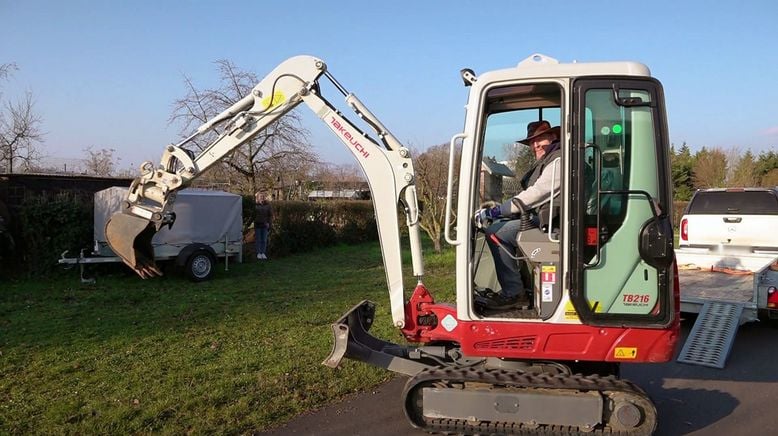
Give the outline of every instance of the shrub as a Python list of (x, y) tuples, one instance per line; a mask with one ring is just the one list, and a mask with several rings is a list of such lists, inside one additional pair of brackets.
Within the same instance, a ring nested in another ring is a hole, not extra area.
[[(279, 256), (308, 251), (316, 247), (328, 246), (340, 243), (350, 244), (368, 241), (377, 240), (377, 230), (372, 202), (361, 201), (310, 202), (294, 201), (276, 201), (272, 203), (274, 216), (267, 249), (274, 256)], [(244, 207), (244, 214), (253, 217), (253, 211)], [(252, 242), (253, 238), (249, 237), (247, 242)]]
[(62, 193), (54, 195), (45, 195), (25, 198), (18, 211), (19, 232), (21, 239), (17, 252), (24, 263), (24, 268), (29, 275), (37, 275), (49, 273), (58, 268), (57, 261), (64, 250), (70, 250), (72, 255), (78, 254), (80, 249), (91, 247), (93, 236), (93, 218), (92, 203), (71, 193)]
[(689, 202), (687, 201), (673, 201), (673, 227), (677, 230), (680, 224), (680, 220), (683, 215), (685, 209)]
[[(44, 195), (26, 198), (17, 211), (18, 232), (15, 272), (31, 275), (45, 275), (61, 269), (57, 263), (62, 252), (69, 250), (71, 256), (76, 256), (82, 248), (90, 248), (93, 242), (93, 205), (90, 200), (67, 193), (53, 195)], [(274, 257), (309, 251), (314, 248), (334, 245), (340, 243), (350, 244), (377, 240), (377, 229), (372, 203), (367, 201), (309, 202), (293, 201), (277, 201), (272, 203), (274, 214), (273, 226), (269, 238), (269, 251)], [(254, 221), (253, 197), (248, 196), (243, 199), (244, 230)], [(253, 253), (253, 231), (249, 231), (246, 239), (247, 253)]]

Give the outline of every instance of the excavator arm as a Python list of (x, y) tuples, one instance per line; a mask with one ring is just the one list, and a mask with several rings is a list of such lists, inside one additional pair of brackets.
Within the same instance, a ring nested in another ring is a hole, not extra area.
[[(155, 262), (151, 239), (161, 227), (174, 225), (175, 217), (172, 208), (176, 194), (222, 159), (266, 129), (285, 114), (302, 103), (306, 104), (330, 129), (354, 156), (366, 175), (372, 194), (389, 293), (393, 322), (398, 329), (404, 327), (404, 296), (400, 242), (398, 204), (402, 205), (409, 234), (414, 275), (420, 278), (423, 274), (419, 224), (419, 213), (415, 187), (415, 176), (410, 153), (362, 103), (356, 96), (350, 93), (333, 78), (322, 60), (309, 56), (295, 56), (281, 63), (242, 99), (202, 125), (191, 135), (178, 144), (171, 144), (166, 147), (158, 167), (147, 161), (141, 167), (141, 175), (133, 181), (121, 211), (113, 215), (106, 225), (106, 238), (113, 251), (142, 278), (162, 275)], [(344, 95), (347, 105), (373, 129), (381, 144), (360, 130), (320, 95), (320, 79), (327, 78)], [(217, 138), (195, 156), (183, 147), (196, 138), (216, 128), (222, 129)]]

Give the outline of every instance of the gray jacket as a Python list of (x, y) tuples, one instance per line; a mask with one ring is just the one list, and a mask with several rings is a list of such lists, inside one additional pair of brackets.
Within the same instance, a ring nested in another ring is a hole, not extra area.
[[(522, 186), (524, 190), (501, 205), (501, 214), (506, 217), (527, 212), (534, 208), (541, 219), (541, 223), (547, 224), (552, 187), (555, 199), (559, 195), (561, 182), (561, 151), (559, 141), (551, 144), (546, 154), (534, 164), (522, 179)], [(554, 208), (558, 210), (558, 203)]]

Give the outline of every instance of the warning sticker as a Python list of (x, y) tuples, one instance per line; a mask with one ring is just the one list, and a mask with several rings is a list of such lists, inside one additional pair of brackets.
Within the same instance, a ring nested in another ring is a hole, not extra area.
[(574, 320), (580, 319), (579, 318), (577, 312), (574, 307), (572, 302), (568, 300), (565, 306), (565, 319)]
[(272, 97), (268, 96), (264, 98), (261, 102), (263, 108), (268, 109), (272, 107), (277, 106), (285, 102), (286, 98), (284, 94), (280, 91), (275, 91)]
[(541, 268), (541, 283), (556, 283), (556, 265), (543, 265)]
[(552, 302), (553, 300), (553, 287), (551, 283), (543, 283), (542, 288), (542, 302)]
[(450, 332), (455, 329), (458, 323), (454, 317), (450, 314), (443, 318), (441, 324), (446, 331)]
[(614, 351), (614, 359), (635, 359), (637, 356), (637, 347), (616, 347)]
[[(574, 307), (572, 301), (568, 301), (565, 306), (565, 319), (579, 319), (577, 312)], [(589, 301), (589, 306), (592, 311), (596, 313), (603, 313), (603, 307), (600, 302), (595, 300), (596, 301)]]

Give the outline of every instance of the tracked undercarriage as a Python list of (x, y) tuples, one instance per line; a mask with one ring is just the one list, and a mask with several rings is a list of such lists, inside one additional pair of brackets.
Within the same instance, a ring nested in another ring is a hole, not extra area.
[(531, 434), (554, 435), (591, 434), (651, 435), (657, 424), (655, 407), (643, 391), (631, 383), (611, 376), (606, 377), (560, 374), (554, 375), (502, 370), (441, 369), (424, 371), (409, 380), (404, 391), (405, 414), (415, 427), (432, 432), (460, 434)]
[[(597, 365), (574, 374), (571, 366), (560, 362), (518, 361), (490, 358), (464, 358), (455, 346), (402, 346), (378, 339), (368, 333), (374, 318), (374, 304), (364, 301), (350, 310), (332, 326), (335, 340), (332, 352), (324, 364), (334, 367), (345, 357), (366, 362), (410, 376), (403, 393), (404, 412), (413, 426), (432, 433), (457, 434), (530, 434), (553, 435), (594, 434), (649, 435), (656, 431), (657, 413), (652, 401), (639, 387), (614, 375), (600, 375), (596, 373), (618, 373), (618, 366)], [(577, 371), (587, 367), (583, 363), (573, 367)]]

